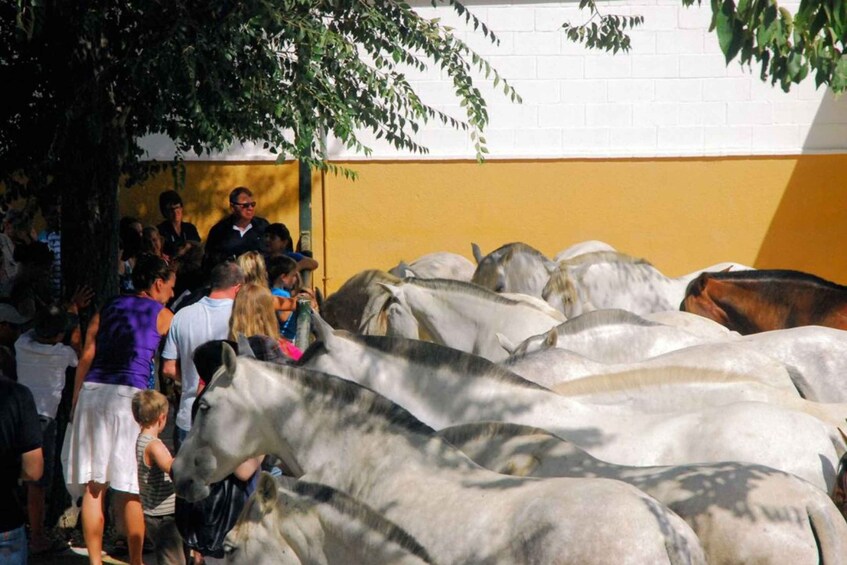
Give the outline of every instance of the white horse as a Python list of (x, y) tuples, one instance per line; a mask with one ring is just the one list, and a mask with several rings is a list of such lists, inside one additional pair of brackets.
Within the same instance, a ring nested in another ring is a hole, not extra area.
[(255, 492), (248, 500), (236, 524), (227, 535), (224, 545), (226, 562), (231, 564), (256, 565), (297, 565), (301, 564), (344, 565), (355, 563), (378, 565), (421, 565), (432, 562), (426, 550), (408, 533), (366, 505), (348, 495), (329, 486), (283, 478), (280, 485), (270, 474), (262, 473)]
[(847, 402), (847, 357), (844, 353), (847, 349), (847, 331), (819, 326), (805, 326), (794, 328), (769, 331), (742, 337), (738, 343), (770, 356), (780, 361), (787, 367), (796, 387), (805, 398), (825, 402)]
[(503, 367), (533, 382), (549, 388), (571, 381), (587, 377), (643, 370), (647, 371), (668, 368), (713, 371), (734, 374), (746, 380), (762, 383), (797, 395), (798, 393), (788, 369), (774, 358), (736, 342), (725, 342), (705, 343), (686, 347), (640, 361), (628, 363), (601, 363), (565, 349), (550, 346), (545, 342), (541, 348), (529, 353), (514, 355), (500, 363)]
[(554, 262), (557, 263), (564, 261), (583, 254), (596, 252), (609, 251), (615, 252), (617, 250), (614, 247), (604, 242), (597, 240), (588, 240), (582, 242), (576, 243), (561, 251), (554, 257)]
[(230, 347), (224, 346), (224, 366), (218, 370), (199, 402), (197, 418), (173, 465), (177, 494), (193, 501), (208, 495), (208, 484), (226, 476), (243, 460), (258, 453), (274, 453), (290, 468), (298, 467), (306, 471), (302, 479), (327, 485), (352, 495), (414, 536), (437, 563), (581, 563), (706, 563), (698, 539), (683, 520), (637, 489), (623, 483), (601, 479), (535, 479), (508, 477), (481, 468), (400, 407), (354, 383), (313, 371), (236, 358)]
[(641, 315), (646, 320), (682, 329), (688, 332), (705, 338), (717, 340), (724, 340), (740, 338), (740, 333), (727, 329), (724, 325), (704, 317), (679, 310), (669, 310), (667, 311), (653, 312)]
[(463, 256), (448, 252), (437, 252), (424, 255), (408, 264), (402, 261), (388, 272), (399, 278), (413, 277), (422, 278), (434, 278), (458, 280), (470, 282), (476, 268), (473, 262)]
[(435, 429), (481, 421), (502, 421), (544, 428), (573, 442), (596, 457), (611, 462), (636, 466), (686, 464), (695, 462), (746, 461), (765, 465), (796, 474), (828, 492), (833, 485), (838, 458), (827, 426), (812, 416), (757, 402), (745, 402), (678, 413), (646, 414), (626, 407), (588, 405), (560, 396), (480, 358), (430, 343), (396, 338), (361, 336), (333, 331), (316, 317), (314, 326), (320, 341), (309, 348), (300, 361), (304, 366), (350, 379), (382, 394), (401, 405)]
[(592, 310), (618, 308), (641, 314), (678, 309), (684, 297), (687, 284), (701, 272), (731, 268), (747, 268), (733, 263), (723, 263), (702, 269), (677, 278), (669, 278), (644, 259), (638, 259), (622, 253), (606, 251), (582, 254), (558, 263), (556, 270), (552, 272), (542, 292), (542, 297), (570, 318)]
[(472, 247), (474, 256), (478, 264), (472, 278), (471, 282), (495, 292), (505, 292), (526, 294), (538, 297), (542, 297), (542, 291), (550, 277), (550, 273), (555, 270), (556, 264), (536, 249), (524, 243), (510, 243), (503, 246), (483, 257), (478, 246), (474, 243)]
[(512, 355), (522, 354), (553, 346), (577, 353), (597, 362), (608, 363), (630, 363), (640, 361), (689, 346), (710, 342), (711, 338), (693, 334), (683, 329), (649, 321), (642, 317), (623, 310), (609, 309), (588, 312), (561, 324), (549, 332), (532, 336), (519, 343), (502, 335), (499, 339), (500, 345)]
[(547, 306), (538, 307), (524, 299), (515, 300), (469, 283), (437, 279), (406, 279), (395, 285), (382, 284), (398, 304), (415, 318), (421, 334), (426, 336), (428, 340), (498, 361), (506, 358), (507, 354), (498, 340), (497, 334), (503, 334), (509, 339), (520, 342), (529, 337), (548, 330), (561, 323), (560, 315), (551, 311)]
[(838, 429), (847, 423), (847, 403), (821, 403), (804, 399), (794, 392), (790, 392), (750, 380), (745, 375), (731, 371), (716, 371), (669, 366), (646, 369), (639, 369), (582, 378), (550, 387), (554, 392), (584, 403), (594, 405), (625, 406), (647, 413), (671, 413), (700, 410), (706, 407), (719, 407), (741, 401), (762, 402), (785, 409), (805, 413), (816, 418), (828, 426), (831, 439), (842, 453), (844, 448)]
[(368, 331), (372, 333), (381, 335), (385, 333), (385, 327), (380, 329), (375, 319), (383, 308), (388, 297), (378, 283), (396, 284), (400, 279), (390, 274), (376, 270), (368, 270), (358, 273), (349, 279), (334, 293), (325, 300), (321, 308), (322, 315), (326, 321), (335, 328), (356, 332)]
[(543, 477), (603, 477), (624, 481), (642, 490), (668, 506), (690, 524), (703, 544), (708, 562), (713, 565), (750, 563), (769, 564), (816, 565), (820, 563), (843, 565), (847, 562), (847, 524), (826, 494), (794, 476), (762, 466), (732, 462), (668, 467), (629, 467), (610, 464), (592, 457), (570, 443), (543, 430), (503, 423), (482, 423), (451, 427), (440, 431), (439, 435), (457, 447), (482, 466), (509, 475)]

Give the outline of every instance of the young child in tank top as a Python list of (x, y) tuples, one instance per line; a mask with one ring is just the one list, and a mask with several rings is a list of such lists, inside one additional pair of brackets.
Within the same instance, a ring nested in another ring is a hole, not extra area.
[(135, 394), (132, 404), (133, 416), (142, 428), (136, 443), (136, 452), (139, 488), (143, 511), (147, 538), (153, 543), (157, 565), (185, 565), (185, 558), (182, 539), (175, 523), (175, 492), (170, 474), (173, 461), (173, 457), (159, 437), (167, 422), (168, 404), (167, 398), (156, 390), (141, 390)]

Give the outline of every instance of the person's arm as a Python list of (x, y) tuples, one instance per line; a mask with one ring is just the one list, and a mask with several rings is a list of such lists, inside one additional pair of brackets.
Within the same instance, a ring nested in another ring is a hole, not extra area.
[(151, 463), (166, 473), (170, 474), (173, 461), (173, 457), (168, 449), (160, 439), (159, 441), (151, 441), (145, 449), (145, 458)]
[(21, 470), (20, 479), (27, 481), (38, 481), (43, 476), (43, 455), (42, 448), (40, 447), (24, 453), (21, 455)]
[(157, 318), (157, 330), (160, 336), (166, 336), (171, 326), (174, 315), (172, 311), (167, 308), (163, 308), (160, 312)]
[(162, 376), (163, 376), (176, 382), (181, 382), (181, 376), (179, 368), (178, 360), (164, 359), (163, 357), (161, 369)]
[(96, 338), (98, 331), (100, 318), (99, 313), (93, 316), (89, 324), (81, 357), (76, 370), (72, 401), (71, 414), (73, 414), (78, 398), (81, 387), (95, 357)]
[(312, 258), (307, 256), (302, 256), (304, 257), (297, 262), (297, 267), (298, 271), (312, 271), (317, 269), (319, 265), (317, 261)]
[(259, 456), (249, 459), (240, 464), (232, 473), (241, 481), (246, 481), (250, 479), (259, 467), (264, 456), (265, 455), (259, 455)]
[(74, 350), (78, 356), (81, 355), (82, 343), (82, 337), (79, 322), (79, 314), (80, 310), (87, 307), (91, 302), (94, 296), (93, 290), (87, 286), (81, 286), (76, 289), (66, 306), (66, 309), (72, 322), (71, 334), (69, 344)]

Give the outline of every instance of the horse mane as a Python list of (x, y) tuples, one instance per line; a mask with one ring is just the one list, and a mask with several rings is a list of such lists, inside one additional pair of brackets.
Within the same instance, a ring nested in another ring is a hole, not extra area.
[(556, 393), (567, 396), (576, 396), (595, 393), (614, 392), (630, 389), (635, 389), (672, 384), (681, 384), (701, 382), (710, 383), (732, 383), (750, 381), (741, 374), (722, 371), (685, 367), (665, 366), (647, 369), (633, 369), (612, 373), (589, 376), (561, 383), (551, 387)]
[[(529, 381), (506, 369), (481, 357), (438, 344), (417, 340), (398, 337), (382, 336), (365, 336), (348, 333), (345, 337), (382, 353), (418, 364), (429, 365), (444, 365), (449, 366), (465, 375), (472, 375), (484, 373), (498, 381), (526, 388), (549, 391), (545, 387)], [(301, 361), (307, 357), (305, 353)]]
[(587, 312), (571, 319), (556, 327), (558, 335), (573, 335), (598, 326), (609, 325), (623, 323), (631, 325), (647, 327), (662, 326), (663, 324), (653, 322), (626, 310), (620, 309), (603, 309)]
[(519, 254), (526, 254), (546, 260), (549, 260), (542, 252), (527, 244), (522, 242), (511, 242), (503, 245), (490, 253), (487, 257), (496, 257), (501, 260), (511, 260), (514, 255)]
[(369, 528), (378, 532), (391, 542), (428, 563), (434, 563), (424, 547), (409, 533), (374, 510), (369, 506), (345, 493), (327, 485), (298, 480), (294, 485), (283, 487), (283, 491), (289, 489), (298, 495), (315, 501), (319, 503), (325, 503), (345, 516), (363, 523)]
[(766, 283), (785, 283), (785, 282), (818, 286), (833, 290), (842, 291), (847, 290), (847, 287), (822, 278), (813, 274), (795, 270), (775, 269), (765, 270), (747, 270), (723, 272), (709, 272), (707, 276), (714, 279), (738, 282), (742, 282), (748, 280)]
[(577, 255), (573, 257), (559, 262), (559, 265), (570, 266), (578, 266), (597, 263), (618, 263), (638, 265), (643, 265), (653, 267), (651, 263), (645, 259), (632, 256), (616, 251), (610, 251), (596, 251)]
[(614, 263), (654, 269), (653, 265), (644, 259), (634, 257), (615, 251), (597, 251), (578, 255), (571, 258), (560, 261), (557, 267), (553, 272), (543, 290), (544, 299), (554, 294), (560, 296), (565, 304), (573, 302), (576, 298), (576, 288), (570, 273), (570, 268), (577, 268), (595, 264)]
[(459, 445), (476, 440), (504, 436), (510, 437), (536, 435), (552, 435), (549, 431), (539, 428), (525, 425), (506, 422), (489, 422), (473, 422), (449, 427), (439, 431), (438, 435), (452, 444)]
[(429, 279), (415, 278), (405, 280), (403, 284), (410, 284), (434, 290), (462, 293), (469, 296), (477, 297), (503, 304), (527, 304), (527, 303), (508, 298), (475, 283), (471, 283), (449, 279)]
[[(332, 404), (342, 408), (354, 404), (363, 412), (385, 420), (389, 426), (395, 426), (414, 434), (418, 434), (430, 437), (435, 436), (435, 431), (430, 427), (416, 418), (404, 408), (366, 387), (339, 377), (299, 366), (308, 359), (305, 353), (295, 366), (280, 365), (247, 359), (239, 361), (257, 363), (272, 372), (294, 381), (322, 396), (329, 397)], [(310, 358), (316, 353), (310, 350), (322, 347), (324, 343), (316, 342), (306, 350)], [(292, 371), (291, 367), (296, 367), (298, 371)]]

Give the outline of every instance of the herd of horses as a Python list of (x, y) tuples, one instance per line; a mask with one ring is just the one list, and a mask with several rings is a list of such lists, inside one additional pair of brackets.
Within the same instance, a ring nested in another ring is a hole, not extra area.
[(847, 450), (847, 355), (847, 311), (845, 287), (796, 271), (761, 271), (733, 263), (714, 265), (677, 278), (666, 277), (646, 261), (631, 257), (593, 240), (568, 248), (551, 260), (526, 244), (508, 244), (485, 256), (474, 246), (476, 264), (457, 254), (434, 253), (386, 271), (368, 270), (351, 277), (313, 316), (314, 341), (296, 364), (274, 365), (252, 359), (246, 340), (240, 340), (238, 356), (226, 345), (223, 364), (198, 402), (197, 418), (173, 465), (178, 495), (197, 501), (247, 457), (273, 453), (294, 476), (277, 479), (265, 474), (224, 546), (228, 563), (500, 563), (847, 564), (847, 522), (833, 500), (840, 461)]

